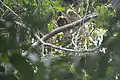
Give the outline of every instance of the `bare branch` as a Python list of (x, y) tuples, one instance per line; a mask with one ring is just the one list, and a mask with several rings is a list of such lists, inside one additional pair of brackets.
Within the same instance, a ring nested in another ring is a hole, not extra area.
[(36, 33), (35, 36), (40, 42), (41, 43), (45, 46), (47, 46), (61, 50), (71, 52), (83, 53), (88, 52), (93, 52), (97, 51), (100, 47), (100, 46), (96, 48), (89, 50), (79, 50), (69, 49), (61, 47), (48, 43), (46, 43), (41, 39), (40, 38)]
[(55, 29), (49, 33), (45, 35), (42, 39), (44, 41), (48, 40), (50, 38), (56, 34), (60, 32), (65, 31), (74, 27), (75, 27), (80, 24), (82, 25), (83, 23), (84, 21), (84, 23), (91, 19), (92, 18), (96, 18), (98, 16), (95, 14), (93, 15), (91, 15), (87, 17), (85, 17), (72, 23), (59, 27)]

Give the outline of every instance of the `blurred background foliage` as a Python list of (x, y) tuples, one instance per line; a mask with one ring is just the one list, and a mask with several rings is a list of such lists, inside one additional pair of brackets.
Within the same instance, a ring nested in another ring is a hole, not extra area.
[[(119, 70), (120, 64), (120, 23), (120, 5), (119, 7), (120, 1), (118, 0), (0, 0), (0, 80), (119, 80), (120, 78), (120, 68)], [(93, 49), (96, 47), (101, 46), (101, 48), (92, 53), (82, 53), (68, 52), (48, 47), (41, 45), (33, 48), (33, 49), (29, 48), (37, 39), (35, 38), (34, 33), (38, 34), (41, 38), (48, 33), (57, 27), (56, 21), (57, 19), (57, 12), (62, 11), (69, 23), (76, 21), (86, 16), (90, 16), (92, 14), (97, 14), (97, 18), (93, 18), (82, 25), (75, 26), (74, 28), (70, 30), (71, 37), (70, 41), (65, 40), (62, 32), (57, 34), (46, 41), (57, 46), (78, 50)]]

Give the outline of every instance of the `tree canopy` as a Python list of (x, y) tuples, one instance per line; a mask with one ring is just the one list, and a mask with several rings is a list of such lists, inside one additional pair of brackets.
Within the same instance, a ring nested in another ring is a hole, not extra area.
[[(120, 68), (119, 70), (120, 64), (120, 24), (120, 0), (0, 0), (0, 80), (119, 80), (120, 78)], [(57, 13), (61, 11), (63, 13), (68, 22), (69, 23), (58, 28), (57, 21), (58, 16)], [(70, 30), (70, 40), (66, 40), (64, 33), (68, 30)]]

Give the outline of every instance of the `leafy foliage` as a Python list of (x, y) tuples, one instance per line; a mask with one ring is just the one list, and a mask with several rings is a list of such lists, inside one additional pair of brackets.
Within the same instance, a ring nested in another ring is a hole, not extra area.
[[(108, 6), (111, 2), (111, 0), (0, 0), (0, 79), (3, 80), (119, 80), (120, 74), (120, 69), (119, 71), (120, 63), (120, 49), (119, 51), (120, 46), (119, 41), (120, 43), (120, 37), (119, 39), (120, 31), (120, 23), (118, 15), (119, 12), (114, 12), (114, 8)], [(78, 25), (71, 29), (71, 38), (68, 42), (64, 37), (63, 32), (59, 33), (54, 36), (50, 37), (51, 38), (45, 42), (61, 47), (77, 50), (90, 50), (100, 46), (100, 48), (92, 52), (88, 52), (82, 53), (69, 51), (69, 52), (63, 50), (59, 50), (55, 48), (49, 46), (45, 46), (41, 44), (38, 46), (31, 48), (31, 45), (37, 41), (37, 40), (34, 34), (38, 34), (42, 38), (59, 26), (56, 25), (57, 15), (58, 10), (64, 12), (69, 24), (80, 19), (87, 16), (91, 16), (93, 14), (97, 14), (97, 18), (93, 18), (86, 22), (83, 21), (83, 25)]]

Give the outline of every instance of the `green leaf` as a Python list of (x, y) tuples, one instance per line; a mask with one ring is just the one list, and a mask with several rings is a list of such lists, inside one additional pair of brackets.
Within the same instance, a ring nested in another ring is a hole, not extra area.
[(0, 79), (3, 80), (19, 80), (13, 75), (3, 75), (5, 76), (0, 76)]
[(53, 30), (53, 24), (49, 23), (51, 24), (48, 24), (48, 30), (51, 31)]
[(59, 0), (56, 0), (54, 3), (54, 7), (55, 9), (60, 11), (64, 11), (66, 9), (62, 6), (61, 5), (61, 4)]
[(46, 68), (42, 62), (36, 64), (37, 70), (37, 72), (35, 74), (35, 80), (44, 80), (46, 69)]
[(10, 56), (10, 61), (15, 68), (17, 69), (20, 74), (20, 80), (34, 80), (34, 74), (32, 66), (31, 67), (30, 63), (27, 62), (26, 59), (19, 54), (12, 54), (14, 55)]

